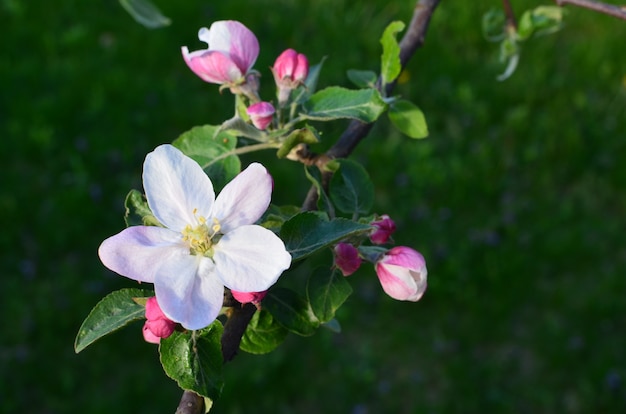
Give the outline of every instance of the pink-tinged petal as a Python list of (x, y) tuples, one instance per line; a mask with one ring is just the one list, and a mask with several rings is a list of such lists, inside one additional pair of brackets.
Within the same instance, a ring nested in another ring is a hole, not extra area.
[(142, 331), (144, 339), (147, 342), (155, 344), (159, 344), (161, 339), (161, 338), (157, 336), (150, 330), (148, 326), (148, 322), (146, 322), (143, 327)]
[(214, 51), (202, 50), (189, 53), (187, 47), (183, 47), (182, 51), (184, 59), (190, 69), (198, 76), (206, 82), (218, 84), (233, 83), (242, 82), (244, 74), (237, 65), (228, 55), (218, 51)]
[(171, 320), (179, 323), (187, 329), (194, 330), (201, 329), (211, 324), (216, 318), (222, 306), (224, 288), (214, 271), (214, 266), (211, 260), (205, 257), (186, 254), (171, 258), (166, 265), (161, 267), (156, 275), (154, 284), (156, 296), (163, 312)]
[(291, 256), (287, 251), (282, 240), (271, 231), (257, 225), (248, 225), (239, 227), (223, 236), (214, 247), (214, 259), (216, 267), (216, 274), (227, 288), (240, 292), (260, 292), (268, 289), (291, 264)]
[(166, 317), (158, 304), (156, 297), (151, 297), (146, 301), (145, 310), (145, 315), (146, 319), (151, 320), (161, 319)]
[(253, 163), (227, 184), (217, 197), (213, 208), (212, 217), (217, 218), (221, 226), (221, 233), (227, 233), (240, 226), (245, 225), (253, 224), (260, 218), (267, 209), (270, 203), (273, 184), (271, 176), (265, 168), (260, 163)]
[(245, 75), (254, 65), (259, 53), (259, 43), (254, 33), (241, 23), (237, 21), (228, 20), (230, 21), (218, 21), (213, 23), (207, 33), (202, 31), (199, 34), (200, 39), (207, 42), (211, 51), (215, 50), (226, 53)]
[(296, 68), (293, 74), (293, 79), (298, 82), (303, 83), (306, 79), (308, 75), (309, 69), (309, 65), (308, 60), (306, 56), (302, 54), (298, 54), (297, 59), (297, 63)]
[(154, 283), (155, 273), (161, 265), (182, 252), (189, 254), (189, 248), (182, 244), (180, 234), (171, 230), (159, 227), (134, 226), (126, 229), (119, 233), (104, 240), (100, 246), (98, 252), (100, 259), (105, 266), (116, 273), (141, 282)]
[(287, 77), (292, 78), (297, 65), (298, 53), (293, 49), (287, 49), (280, 54), (276, 60), (273, 66), (273, 71), (276, 77), (281, 80)]
[(258, 292), (242, 292), (231, 290), (231, 293), (234, 299), (243, 304), (250, 303), (257, 304), (261, 302), (266, 295), (268, 291)]
[(267, 102), (258, 102), (251, 105), (247, 108), (247, 112), (254, 126), (260, 130), (264, 130), (268, 127), (272, 120), (275, 112), (275, 108), (271, 103)]
[(208, 219), (215, 197), (212, 183), (199, 165), (176, 148), (171, 145), (161, 145), (146, 156), (143, 173), (143, 182), (148, 204), (158, 221), (170, 229), (180, 232), (189, 224), (196, 225), (199, 215)]
[(342, 272), (343, 276), (348, 276), (355, 272), (359, 268), (361, 264), (362, 260), (359, 255), (357, 248), (352, 245), (348, 243), (340, 243), (335, 246), (334, 250), (335, 254), (335, 264), (340, 271)]
[(176, 324), (172, 321), (166, 318), (160, 318), (162, 319), (150, 320), (146, 321), (144, 326), (148, 328), (154, 335), (160, 338), (166, 338), (170, 336), (174, 332)]

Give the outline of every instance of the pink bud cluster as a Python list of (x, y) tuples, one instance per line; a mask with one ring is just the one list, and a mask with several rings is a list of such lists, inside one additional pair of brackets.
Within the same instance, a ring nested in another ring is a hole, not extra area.
[[(209, 29), (201, 28), (198, 34), (199, 39), (207, 44), (208, 48), (190, 52), (187, 46), (182, 47), (182, 55), (189, 68), (204, 81), (220, 85), (230, 89), (232, 93), (244, 95), (250, 100), (251, 104), (247, 109), (247, 113), (253, 125), (260, 130), (264, 130), (270, 126), (275, 112), (274, 106), (268, 102), (261, 102), (258, 95), (259, 83), (259, 74), (252, 69), (259, 54), (259, 43), (254, 33), (240, 22), (231, 20), (214, 22)], [(271, 69), (276, 83), (279, 108), (283, 107), (288, 101), (291, 91), (304, 83), (308, 75), (309, 65), (306, 56), (291, 49), (287, 49), (279, 55)]]
[(143, 328), (143, 335), (145, 340), (150, 343), (159, 344), (161, 339), (169, 337), (175, 330), (176, 323), (166, 317), (162, 311), (157, 301), (156, 297), (151, 297), (146, 301), (145, 310), (146, 321)]
[[(424, 258), (420, 253), (411, 248), (403, 246), (397, 246), (383, 253), (379, 252), (384, 249), (377, 247), (373, 248), (375, 253), (374, 255), (365, 254), (365, 259), (374, 263), (375, 269), (383, 290), (392, 298), (405, 301), (417, 301), (421, 298), (427, 287), (427, 270)], [(350, 243), (341, 242), (334, 247), (335, 265), (345, 276), (351, 275), (361, 266), (362, 258), (359, 249)], [(377, 220), (370, 223), (374, 228), (369, 236), (372, 243), (379, 245), (388, 242), (396, 228), (394, 221), (387, 215), (383, 215)]]

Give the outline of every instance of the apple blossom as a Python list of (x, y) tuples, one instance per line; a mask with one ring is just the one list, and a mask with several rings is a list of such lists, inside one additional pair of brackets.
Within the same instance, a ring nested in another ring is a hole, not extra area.
[(342, 272), (343, 276), (348, 276), (356, 271), (360, 266), (362, 261), (359, 255), (359, 251), (351, 244), (347, 243), (340, 243), (335, 246), (334, 250), (335, 256), (335, 265)]
[(201, 28), (198, 34), (199, 39), (208, 44), (208, 49), (189, 52), (188, 47), (182, 47), (183, 58), (191, 70), (204, 81), (217, 84), (234, 85), (243, 84), (246, 80), (246, 76), (255, 63), (259, 53), (259, 44), (257, 38), (248, 28), (238, 21), (227, 20), (214, 22), (209, 29)]
[(398, 300), (417, 301), (421, 298), (427, 287), (427, 270), (424, 258), (420, 253), (408, 247), (400, 246), (391, 249), (380, 258), (375, 266), (377, 274), (384, 291), (393, 298)]
[(264, 130), (268, 127), (272, 120), (275, 112), (275, 108), (271, 103), (267, 102), (258, 102), (251, 105), (247, 108), (247, 112), (254, 126), (260, 130)]
[(371, 222), (372, 226), (376, 227), (370, 235), (370, 239), (372, 243), (377, 244), (383, 244), (387, 242), (390, 238), (391, 234), (395, 232), (396, 228), (395, 222), (387, 215), (382, 215), (379, 220)]
[(269, 230), (254, 224), (269, 206), (273, 184), (271, 176), (261, 164), (253, 163), (228, 183), (216, 199), (211, 181), (196, 162), (171, 145), (161, 145), (146, 156), (143, 173), (143, 182), (148, 204), (154, 216), (165, 227), (147, 226), (132, 226), (105, 240), (99, 248), (99, 255), (104, 265), (116, 273), (141, 282), (153, 283), (158, 303), (166, 317), (188, 329), (201, 329), (212, 323), (218, 315), (223, 302), (224, 286), (242, 292), (258, 292), (267, 290), (290, 265), (291, 257), (281, 239)]
[(161, 310), (155, 297), (151, 297), (146, 301), (145, 310), (146, 321), (143, 328), (143, 333), (144, 339), (148, 342), (157, 344), (160, 343), (161, 338), (167, 338), (174, 332), (176, 323), (169, 319)]
[(290, 91), (303, 84), (308, 75), (309, 68), (309, 64), (305, 55), (299, 53), (292, 49), (287, 49), (279, 55), (274, 64), (272, 71), (278, 90), (278, 97), (279, 105), (282, 106), (288, 101)]

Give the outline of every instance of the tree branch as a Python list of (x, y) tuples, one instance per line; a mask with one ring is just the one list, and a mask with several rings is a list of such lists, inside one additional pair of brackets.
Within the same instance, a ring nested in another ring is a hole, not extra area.
[(600, 2), (589, 0), (555, 0), (556, 4), (561, 7), (569, 4), (575, 6), (595, 11), (618, 18), (626, 21), (626, 6), (619, 6)]
[[(407, 30), (399, 44), (400, 48), (400, 60), (402, 68), (404, 69), (409, 60), (418, 48), (423, 45), (426, 32), (432, 15), (440, 0), (419, 0), (415, 7), (412, 19)], [(344, 158), (350, 155), (363, 138), (367, 136), (374, 124), (375, 123), (365, 123), (358, 121), (352, 121), (337, 141), (324, 155), (327, 159)], [(317, 202), (317, 191), (313, 186), (309, 191), (303, 203), (302, 209), (306, 211), (315, 210)], [(386, 85), (384, 91), (382, 91), (382, 85), (380, 77), (377, 84), (379, 89), (387, 96), (389, 96), (396, 84), (395, 80)], [(326, 188), (331, 175), (330, 173), (323, 173), (322, 178), (322, 185)]]

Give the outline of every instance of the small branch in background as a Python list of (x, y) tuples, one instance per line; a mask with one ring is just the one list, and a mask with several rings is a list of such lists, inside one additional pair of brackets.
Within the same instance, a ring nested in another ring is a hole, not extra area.
[[(407, 30), (399, 44), (400, 48), (400, 59), (402, 68), (404, 69), (409, 60), (418, 48), (423, 45), (425, 37), (430, 21), (435, 9), (441, 0), (419, 0), (416, 5), (414, 11), (411, 21)], [(350, 155), (363, 138), (367, 136), (374, 124), (357, 121), (352, 121), (334, 145), (327, 151), (325, 155), (327, 159), (344, 158)], [(302, 208), (305, 211), (315, 210), (317, 202), (317, 191), (313, 186), (309, 191), (303, 203)], [(395, 86), (396, 80), (385, 85), (385, 95), (389, 96)], [(331, 173), (323, 173), (322, 178), (322, 184), (326, 189), (331, 176)], [(379, 77), (378, 84), (381, 89), (381, 81)]]
[(561, 7), (567, 5), (571, 5), (595, 11), (621, 19), (626, 21), (626, 6), (620, 6), (589, 0), (555, 0), (556, 4)]
[(251, 303), (230, 308), (227, 313), (228, 319), (224, 326), (224, 330), (221, 341), (222, 347), (222, 353), (224, 362), (229, 362), (234, 358), (238, 351), (242, 337), (249, 323), (257, 309), (255, 305)]
[(510, 28), (516, 30), (517, 28), (517, 23), (514, 11), (510, 2), (510, 0), (503, 0), (503, 6), (506, 17), (506, 23), (507, 29)]

